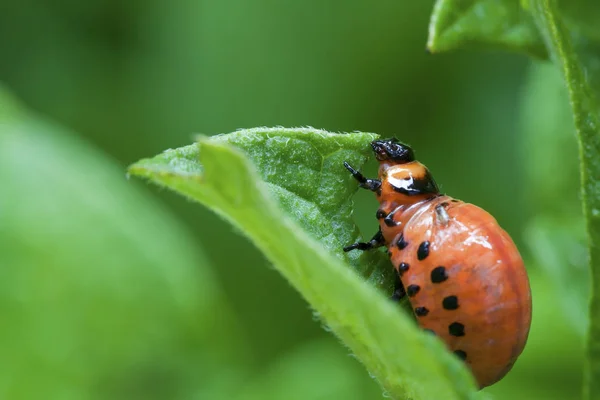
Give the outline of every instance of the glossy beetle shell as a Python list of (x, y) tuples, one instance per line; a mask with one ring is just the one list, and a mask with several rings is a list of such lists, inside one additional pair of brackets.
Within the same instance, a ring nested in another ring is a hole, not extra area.
[[(527, 339), (531, 320), (531, 298), (529, 284), (523, 262), (515, 245), (506, 232), (500, 228), (494, 218), (479, 207), (461, 202), (453, 202), (448, 196), (441, 196), (418, 206), (418, 210), (406, 221), (401, 231), (382, 225), (384, 237), (389, 238), (391, 258), (405, 288), (420, 288), (414, 294), (409, 291), (409, 299), (414, 310), (428, 310), (416, 313), (420, 326), (435, 333), (470, 366), (481, 387), (488, 386), (498, 381), (508, 372), (523, 349)], [(448, 221), (441, 221), (435, 207), (444, 207)], [(418, 252), (423, 243), (429, 243), (427, 255)], [(399, 272), (399, 266), (403, 263), (409, 266), (407, 271)], [(403, 250), (396, 246), (401, 237), (405, 244)]]
[(492, 216), (481, 208), (440, 194), (436, 184), (426, 167), (415, 160), (411, 148), (393, 139), (374, 141), (372, 145), (380, 164), (378, 180), (367, 180), (358, 172), (347, 166), (362, 186), (375, 192), (380, 205), (377, 215), (380, 223), (380, 232), (370, 242), (347, 247), (346, 250), (358, 248), (364, 250), (384, 245), (388, 247), (391, 259), (403, 286), (400, 296), (407, 295), (420, 326), (438, 336), (455, 354), (469, 365), (480, 386), (485, 387), (497, 382), (510, 370), (525, 346), (531, 324), (531, 298), (530, 287), (523, 261), (513, 241)]

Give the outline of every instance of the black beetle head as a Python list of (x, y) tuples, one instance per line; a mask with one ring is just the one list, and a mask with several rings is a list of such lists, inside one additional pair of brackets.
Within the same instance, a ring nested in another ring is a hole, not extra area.
[(407, 145), (401, 143), (395, 138), (386, 139), (376, 140), (370, 143), (378, 161), (390, 161), (402, 164), (403, 163), (407, 163), (415, 160), (414, 153), (412, 149)]

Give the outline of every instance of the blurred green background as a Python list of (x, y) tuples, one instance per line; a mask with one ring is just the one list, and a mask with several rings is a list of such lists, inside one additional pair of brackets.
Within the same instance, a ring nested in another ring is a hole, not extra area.
[[(333, 131), (363, 130), (396, 137), (411, 144), (446, 193), (484, 207), (513, 235), (528, 263), (534, 299), (534, 319), (528, 346), (511, 374), (486, 391), (499, 399), (566, 399), (578, 395), (581, 379), (582, 335), (585, 325), (585, 273), (577, 234), (579, 213), (575, 144), (562, 86), (552, 69), (519, 56), (496, 52), (430, 55), (424, 50), (432, 1), (276, 1), (260, 0), (142, 1), (4, 0), (0, 6), (0, 80), (28, 107), (73, 132), (33, 121), (18, 124), (0, 140), (0, 254), (3, 326), (0, 346), (5, 357), (0, 378), (0, 398), (247, 399), (383, 399), (382, 391), (344, 347), (314, 320), (310, 308), (249, 242), (211, 212), (176, 195), (125, 179), (125, 167), (137, 159), (192, 142), (194, 133), (215, 134), (253, 126), (312, 126)], [(366, 236), (375, 229), (375, 200), (361, 192), (356, 199), (357, 219)], [(568, 278), (574, 268), (579, 279), (565, 292), (551, 267)]]

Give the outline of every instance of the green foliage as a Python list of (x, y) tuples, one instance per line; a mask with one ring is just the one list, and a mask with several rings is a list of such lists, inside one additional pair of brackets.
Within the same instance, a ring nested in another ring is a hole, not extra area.
[[(359, 232), (352, 218), (353, 208), (351, 197), (356, 192), (356, 184), (354, 180), (343, 166), (344, 160), (353, 165), (363, 165), (372, 152), (367, 144), (377, 136), (371, 133), (356, 133), (352, 135), (332, 135), (324, 131), (313, 129), (279, 129), (257, 128), (252, 130), (245, 130), (225, 135), (214, 136), (211, 140), (230, 144), (242, 150), (253, 164), (282, 209), (296, 221), (299, 225), (338, 257), (348, 261), (357, 272), (375, 286), (388, 290), (393, 279), (393, 270), (387, 256), (382, 252), (357, 252), (343, 253), (343, 247), (358, 240), (367, 239), (359, 237)], [(187, 156), (196, 163), (199, 157), (197, 145), (191, 145)]]
[[(152, 159), (143, 160), (130, 167), (130, 173), (149, 179), (153, 182), (176, 191), (207, 206), (242, 230), (305, 298), (324, 322), (359, 358), (393, 398), (428, 399), (433, 398), (458, 399), (475, 398), (473, 379), (462, 363), (447, 351), (436, 338), (420, 331), (411, 318), (401, 312), (383, 296), (344, 265), (340, 257), (332, 257), (338, 250), (334, 247), (329, 251), (321, 244), (339, 246), (338, 240), (325, 240), (320, 243), (315, 240), (337, 235), (339, 222), (327, 228), (318, 215), (306, 221), (305, 217), (322, 208), (324, 216), (332, 206), (317, 201), (334, 201), (338, 210), (348, 210), (341, 217), (348, 219), (351, 211), (345, 205), (356, 186), (340, 164), (345, 158), (360, 168), (369, 142), (375, 137), (370, 134), (332, 134), (321, 131), (259, 128), (210, 139), (200, 139), (199, 155), (193, 146), (170, 150)], [(245, 152), (253, 157), (262, 175), (273, 182), (265, 184), (244, 155), (229, 144), (247, 142), (254, 144), (245, 148)], [(293, 211), (287, 216), (272, 198), (274, 192), (283, 208)], [(305, 186), (306, 181), (311, 182), (320, 182), (313, 190)], [(296, 217), (304, 220), (302, 228), (296, 221)], [(334, 188), (321, 187), (324, 183), (333, 184)], [(306, 202), (294, 201), (300, 194)], [(263, 152), (264, 144), (269, 141), (267, 152)], [(280, 154), (286, 154), (282, 163)], [(287, 192), (280, 191), (283, 185)]]
[(429, 31), (428, 47), (431, 52), (439, 52), (463, 48), (474, 47), (478, 48), (493, 47), (528, 53), (536, 57), (546, 57), (546, 52), (531, 15), (522, 8), (517, 0), (437, 0), (430, 22)]
[(122, 169), (68, 132), (25, 111), (4, 91), (0, 91), (0, 181), (2, 193), (0, 200), (0, 311), (3, 327), (0, 331), (0, 345), (4, 366), (0, 381), (0, 397), (7, 399), (176, 399), (189, 392), (205, 393), (230, 386), (237, 372), (221, 373), (219, 366), (236, 361), (241, 368), (245, 356), (240, 338), (235, 335), (235, 322), (210, 270), (206, 259), (184, 230), (159, 206), (125, 180)]
[[(578, 55), (571, 41), (571, 37), (560, 17), (555, 3), (549, 0), (532, 0), (533, 12), (548, 48), (554, 61), (561, 71), (566, 84), (579, 141), (580, 169), (582, 184), (582, 201), (588, 236), (588, 253), (592, 279), (592, 290), (587, 347), (588, 354), (585, 372), (584, 398), (593, 399), (600, 397), (600, 249), (596, 245), (600, 240), (600, 160), (598, 156), (600, 152), (600, 118), (596, 93), (594, 88), (599, 70), (597, 64), (592, 62), (595, 58), (590, 47), (585, 45), (587, 38), (575, 36), (574, 41), (584, 41), (577, 46), (581, 55)], [(586, 69), (590, 62), (594, 67)]]
[[(275, 3), (269, 0), (213, 2), (131, 2), (117, 8), (101, 0), (55, 3), (51, 8), (42, 0), (8, 0), (0, 16), (0, 76), (27, 104), (77, 132), (44, 122), (4, 94), (0, 104), (0, 240), (0, 303), (5, 367), (0, 375), (0, 398), (231, 399), (380, 399), (381, 390), (339, 343), (315, 324), (302, 298), (265, 265), (264, 255), (208, 210), (164, 191), (136, 191), (136, 180), (123, 184), (123, 167), (146, 154), (190, 142), (190, 132), (230, 131), (242, 126), (311, 124), (341, 131), (363, 129), (400, 137), (413, 145), (445, 192), (484, 207), (510, 232), (525, 256), (532, 284), (534, 316), (528, 345), (511, 372), (499, 383), (483, 391), (499, 399), (568, 399), (581, 387), (581, 333), (585, 331), (588, 279), (585, 218), (579, 204), (577, 145), (562, 69), (552, 70), (537, 63), (529, 76), (523, 75), (528, 62), (523, 53), (542, 59), (552, 56), (538, 27), (536, 3), (527, 0), (437, 1), (428, 45), (433, 53), (471, 48), (514, 50), (520, 55), (460, 52), (435, 58), (423, 51), (432, 2), (393, 0), (372, 4), (363, 0), (347, 0), (344, 5), (316, 0)], [(284, 213), (345, 266), (389, 295), (389, 264), (382, 253), (341, 255), (339, 248), (358, 234), (348, 216), (337, 219), (333, 208), (316, 207), (302, 197), (320, 187), (303, 182), (283, 180), (265, 187)], [(590, 87), (598, 93), (599, 11), (595, 0), (560, 0), (558, 13), (564, 22)], [(368, 236), (373, 233), (375, 199), (363, 190), (354, 197), (355, 218)], [(243, 149), (253, 163), (261, 163), (260, 150), (239, 134), (235, 146)], [(369, 147), (345, 142), (351, 148), (359, 166)], [(336, 169), (338, 194), (355, 188)], [(347, 229), (327, 231), (327, 225), (336, 221)], [(322, 194), (320, 200), (331, 206), (337, 200)], [(341, 201), (338, 206), (346, 213), (350, 205)], [(404, 338), (395, 336), (394, 346), (401, 346)], [(311, 145), (302, 149), (313, 158)], [(525, 92), (525, 109), (518, 99)]]
[(589, 291), (589, 272), (587, 265), (585, 222), (581, 208), (577, 206), (581, 199), (577, 142), (573, 129), (573, 119), (568, 106), (568, 95), (559, 70), (550, 64), (539, 64), (532, 67), (522, 110), (523, 131), (521, 152), (527, 168), (528, 203), (533, 216), (526, 226), (525, 239), (531, 253), (553, 282), (556, 292), (561, 294), (561, 300), (558, 304), (582, 338), (587, 330)]
[[(565, 83), (579, 145), (580, 172), (582, 187), (583, 212), (587, 233), (589, 263), (592, 277), (587, 350), (586, 378), (584, 384), (584, 397), (590, 399), (600, 397), (600, 251), (596, 245), (600, 240), (600, 149), (598, 95), (600, 66), (598, 52), (599, 32), (597, 22), (598, 10), (594, 2), (585, 0), (573, 2), (545, 0), (521, 1), (520, 7), (510, 1), (493, 2), (498, 9), (512, 10), (512, 17), (518, 15), (534, 21), (547, 50), (560, 72)], [(582, 231), (577, 213), (565, 224), (566, 218), (556, 218), (556, 212), (548, 218), (540, 217), (532, 223), (529, 237), (537, 251), (538, 257), (555, 277), (555, 281), (562, 281), (569, 285), (579, 281), (575, 288), (585, 288), (585, 277), (575, 269), (567, 270), (564, 256), (577, 254), (578, 233)], [(445, 43), (444, 49), (454, 48), (461, 45), (472, 34), (480, 37), (481, 41), (495, 44), (480, 31), (497, 25), (498, 21), (492, 18), (485, 21), (480, 21), (473, 26), (469, 22), (469, 13), (475, 10), (483, 11), (491, 2), (483, 1), (473, 1), (465, 8), (456, 8), (457, 2), (441, 0), (437, 5), (432, 21), (430, 44)], [(555, 194), (559, 185), (564, 192), (567, 185), (568, 177), (573, 171), (567, 148), (541, 141), (538, 146), (551, 148), (544, 156), (559, 165), (557, 177), (550, 185), (544, 183), (536, 185), (542, 192)], [(531, 23), (527, 24), (528, 33), (519, 33), (520, 41), (503, 40), (513, 50), (523, 50), (522, 43), (530, 43)], [(506, 31), (512, 32), (524, 29), (520, 16), (518, 21), (513, 18), (504, 18)], [(457, 39), (452, 36), (457, 29), (468, 33)], [(580, 258), (574, 257), (570, 262), (581, 263)], [(535, 167), (543, 168), (548, 162), (542, 162)], [(561, 262), (556, 262), (553, 257), (560, 257)], [(569, 204), (558, 199), (558, 204)], [(572, 304), (581, 303), (581, 297)], [(545, 177), (551, 176), (547, 170)], [(467, 6), (465, 2), (457, 3)]]
[[(249, 346), (197, 242), (155, 201), (125, 180), (122, 169), (72, 133), (27, 111), (3, 89), (0, 94), (0, 182), (3, 195), (0, 199), (0, 306), (3, 326), (0, 347), (6, 367), (0, 377), (0, 397), (15, 399), (232, 399), (280, 398), (291, 389), (298, 399), (326, 398), (343, 392), (345, 398), (358, 400), (365, 397), (361, 367), (347, 362), (347, 355), (329, 343), (307, 344), (260, 371), (253, 371)], [(307, 385), (307, 373), (316, 379)]]

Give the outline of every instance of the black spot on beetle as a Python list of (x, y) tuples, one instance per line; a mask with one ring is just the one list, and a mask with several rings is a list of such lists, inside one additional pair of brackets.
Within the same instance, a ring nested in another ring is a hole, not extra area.
[(376, 218), (379, 219), (384, 218), (388, 215), (387, 214), (384, 210), (380, 209), (378, 209), (376, 213)]
[(417, 257), (420, 261), (425, 259), (429, 254), (430, 247), (430, 243), (429, 241), (425, 241), (420, 244), (418, 249), (417, 252)]
[(461, 350), (455, 350), (454, 353), (457, 356), (462, 360), (466, 360), (467, 356), (467, 353), (465, 351)]
[(398, 269), (399, 274), (401, 275), (409, 270), (409, 264), (403, 262), (399, 264)]
[(457, 296), (453, 295), (444, 298), (442, 304), (444, 309), (449, 310), (455, 310), (459, 307), (458, 300)]
[(416, 307), (414, 310), (415, 314), (420, 317), (426, 316), (429, 312), (429, 310), (425, 307)]
[(460, 337), (465, 335), (464, 329), (464, 325), (458, 322), (454, 322), (449, 325), (449, 334), (453, 336)]
[(384, 222), (386, 226), (390, 227), (394, 227), (399, 225), (400, 224), (393, 220), (393, 215), (389, 214), (384, 218)]
[(420, 288), (420, 286), (413, 284), (406, 286), (406, 292), (409, 297), (411, 297), (415, 295), (419, 292)]
[(445, 267), (441, 266), (438, 266), (431, 271), (431, 279), (432, 283), (440, 283), (445, 281), (449, 278), (448, 277)]
[(405, 241), (403, 234), (401, 234), (399, 239), (398, 240), (396, 244), (398, 248), (398, 249), (402, 250), (407, 247), (408, 243), (408, 242)]

